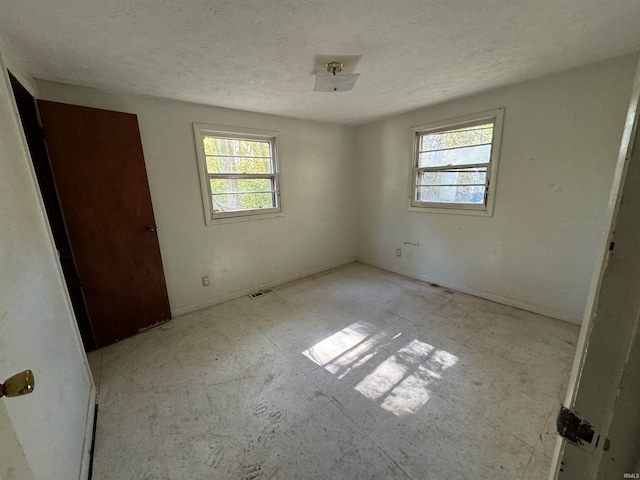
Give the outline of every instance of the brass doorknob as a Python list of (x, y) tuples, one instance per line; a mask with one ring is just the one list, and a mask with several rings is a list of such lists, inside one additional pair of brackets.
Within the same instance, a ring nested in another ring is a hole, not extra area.
[(31, 393), (35, 387), (33, 374), (31, 370), (25, 370), (9, 378), (2, 384), (0, 384), (0, 397), (6, 396), (7, 397), (15, 397)]

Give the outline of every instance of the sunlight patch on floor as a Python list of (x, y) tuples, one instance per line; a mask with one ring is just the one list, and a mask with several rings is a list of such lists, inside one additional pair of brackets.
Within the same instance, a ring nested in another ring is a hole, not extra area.
[(341, 379), (347, 374), (365, 363), (375, 356), (384, 340), (387, 336), (381, 333), (376, 333), (376, 327), (364, 321), (354, 323), (334, 334), (319, 342), (312, 347), (302, 352), (306, 357)]
[(456, 363), (457, 357), (445, 351), (415, 339), (389, 357), (353, 388), (368, 398), (379, 403), (382, 408), (399, 416), (414, 413), (429, 400), (431, 391), (441, 378), (445, 370)]
[[(379, 405), (384, 409), (399, 416), (414, 413), (428, 401), (435, 385), (440, 381), (445, 371), (457, 362), (457, 357), (446, 351), (424, 342), (414, 339), (383, 361), (353, 388)], [(402, 332), (392, 335), (379, 331), (372, 325), (364, 321), (352, 324), (340, 331), (324, 339), (301, 353), (340, 379), (374, 358), (379, 353), (389, 354), (381, 347), (401, 336)]]

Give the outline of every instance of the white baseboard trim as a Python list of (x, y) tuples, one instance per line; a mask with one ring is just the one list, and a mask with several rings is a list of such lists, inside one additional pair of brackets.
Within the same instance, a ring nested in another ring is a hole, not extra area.
[(175, 317), (196, 311), (241, 297), (262, 289), (278, 286), (291, 281), (345, 265), (356, 261), (355, 255), (339, 261), (305, 270), (289, 276), (279, 278), (272, 281), (256, 285), (205, 301), (171, 310), (172, 317)]
[(87, 409), (85, 424), (85, 431), (84, 435), (81, 460), (79, 478), (81, 480), (87, 480), (89, 477), (89, 473), (91, 462), (91, 452), (93, 436), (96, 404), (96, 390), (95, 386), (92, 382)]
[(440, 286), (485, 299), (545, 316), (554, 318), (578, 325), (582, 325), (582, 317), (570, 312), (559, 310), (545, 306), (530, 303), (490, 292), (488, 292), (464, 285), (423, 274), (417, 274), (415, 273), (393, 268), (370, 259), (362, 258), (357, 258), (358, 262), (372, 266), (394, 273), (430, 283), (434, 283)]

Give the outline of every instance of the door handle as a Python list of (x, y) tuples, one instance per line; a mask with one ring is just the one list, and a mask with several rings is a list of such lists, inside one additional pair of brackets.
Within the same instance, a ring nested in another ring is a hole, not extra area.
[(7, 397), (15, 397), (31, 393), (35, 387), (33, 374), (31, 370), (25, 370), (9, 378), (2, 384), (0, 384), (0, 397), (6, 396)]
[(156, 230), (156, 226), (154, 225), (149, 225), (145, 227), (146, 230), (150, 232), (155, 232)]

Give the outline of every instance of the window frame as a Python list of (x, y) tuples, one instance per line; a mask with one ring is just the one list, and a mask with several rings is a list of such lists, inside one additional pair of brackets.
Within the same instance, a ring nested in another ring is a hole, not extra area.
[[(193, 126), (197, 157), (203, 205), (206, 225), (211, 225), (226, 219), (234, 221), (265, 218), (269, 218), (282, 212), (280, 174), (276, 141), (279, 132), (240, 127), (236, 127), (206, 124), (194, 122)], [(271, 147), (273, 173), (265, 174), (212, 174), (207, 171), (207, 165), (204, 147), (204, 137), (234, 138), (243, 140), (269, 142)], [(210, 178), (258, 178), (273, 178), (274, 195), (276, 206), (272, 208), (268, 208), (219, 212), (214, 212), (210, 182)]]
[[(489, 216), (493, 216), (501, 140), (504, 112), (504, 107), (495, 109), (431, 123), (415, 126), (411, 128), (413, 136), (413, 152), (411, 160), (410, 206), (409, 211), (418, 212), (444, 213)], [(481, 166), (487, 166), (486, 183), (484, 200), (483, 204), (470, 204), (438, 202), (421, 202), (417, 200), (418, 175), (422, 171), (436, 171), (439, 167), (419, 167), (419, 149), (420, 137), (427, 134), (442, 132), (481, 124), (491, 120), (494, 124), (489, 163), (476, 165)]]

